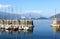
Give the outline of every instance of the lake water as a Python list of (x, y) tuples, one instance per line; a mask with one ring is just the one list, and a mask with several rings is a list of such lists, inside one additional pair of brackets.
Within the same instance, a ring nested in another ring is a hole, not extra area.
[(34, 27), (33, 31), (29, 32), (27, 31), (23, 31), (17, 32), (19, 31), (15, 32), (14, 31), (12, 32), (1, 31), (0, 29), (0, 39), (60, 39), (60, 32), (54, 32), (51, 26), (52, 22), (52, 20), (34, 20), (33, 24), (34, 22)]

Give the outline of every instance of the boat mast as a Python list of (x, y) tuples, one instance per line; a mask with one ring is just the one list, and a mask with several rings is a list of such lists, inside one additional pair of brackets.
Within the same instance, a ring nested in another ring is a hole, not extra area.
[[(13, 15), (13, 8), (11, 8), (11, 12)], [(12, 18), (11, 19), (12, 21)]]
[(56, 7), (55, 9), (55, 16), (54, 17), (56, 21)]
[(30, 15), (30, 21), (32, 18), (30, 13)]
[(13, 12), (13, 10), (11, 6), (10, 9), (10, 21), (9, 19), (10, 23), (11, 25), (12, 23), (12, 15), (11, 15)]
[[(14, 24), (14, 18), (11, 16), (11, 22), (13, 26)], [(11, 7), (11, 15), (13, 14), (13, 7)]]

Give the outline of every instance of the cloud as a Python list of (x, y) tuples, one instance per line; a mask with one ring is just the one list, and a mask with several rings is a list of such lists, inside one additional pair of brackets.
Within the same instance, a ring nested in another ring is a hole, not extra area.
[(25, 14), (23, 13), (41, 13), (43, 11), (41, 10), (26, 10), (19, 13)]
[(4, 5), (0, 4), (0, 9), (5, 8), (7, 8), (11, 6), (12, 5)]

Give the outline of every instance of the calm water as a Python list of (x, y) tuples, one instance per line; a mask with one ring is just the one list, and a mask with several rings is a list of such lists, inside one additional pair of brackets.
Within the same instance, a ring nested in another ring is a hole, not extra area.
[(30, 31), (24, 31), (16, 32), (12, 31), (14, 32), (10, 32), (2, 31), (0, 29), (0, 39), (60, 39), (60, 32), (54, 32), (50, 25), (52, 24), (52, 20), (34, 20), (34, 27), (33, 31), (28, 32)]

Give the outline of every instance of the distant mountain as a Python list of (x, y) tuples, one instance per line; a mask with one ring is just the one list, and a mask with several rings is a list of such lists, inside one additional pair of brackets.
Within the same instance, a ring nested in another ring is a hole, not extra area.
[(28, 14), (23, 14), (24, 16), (29, 17), (31, 16), (33, 18), (48, 18), (41, 15), (42, 14), (34, 13), (26, 13)]
[(3, 12), (0, 12), (0, 19), (19, 19), (20, 17), (20, 15), (16, 14), (7, 13)]
[(49, 17), (50, 18), (60, 18), (60, 13)]
[(27, 13), (22, 15), (29, 17), (31, 16), (32, 18), (39, 17), (43, 17), (43, 16), (37, 13)]
[(32, 13), (20, 14), (13, 14), (4, 12), (0, 12), (0, 19), (21, 19), (21, 16), (25, 16), (27, 20), (28, 18), (29, 20), (30, 16), (33, 18), (35, 18), (46, 19), (46, 17), (44, 17), (41, 15), (36, 13)]
[(42, 14), (34, 13), (28, 13), (24, 14), (20, 14), (26, 16), (28, 18), (32, 17), (32, 19), (48, 19), (48, 18), (41, 15)]

